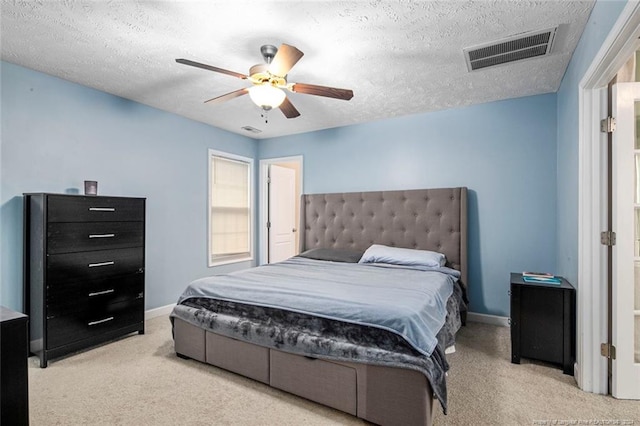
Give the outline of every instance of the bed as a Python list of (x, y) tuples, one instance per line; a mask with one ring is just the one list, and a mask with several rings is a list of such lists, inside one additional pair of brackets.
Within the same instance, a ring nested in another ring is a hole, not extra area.
[[(176, 353), (180, 357), (193, 359), (223, 368), (378, 424), (431, 425), (435, 399), (446, 413), (446, 369), (445, 347), (453, 345), (456, 331), (465, 320), (467, 284), (467, 188), (454, 188), (303, 195), (301, 206), (301, 255), (280, 263), (262, 266), (224, 276), (196, 280), (187, 287), (171, 315)], [(428, 267), (387, 264), (386, 253), (419, 253), (420, 261), (427, 255)], [(407, 320), (395, 311), (399, 305), (411, 312)], [(433, 253), (445, 255), (433, 261)], [(261, 288), (271, 281), (275, 282), (270, 288)]]

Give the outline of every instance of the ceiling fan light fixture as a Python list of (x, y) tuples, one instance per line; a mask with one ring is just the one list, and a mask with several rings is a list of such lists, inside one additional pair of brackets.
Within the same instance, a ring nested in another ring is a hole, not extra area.
[(269, 110), (280, 106), (286, 97), (286, 94), (280, 89), (269, 84), (261, 84), (249, 88), (249, 96), (256, 105), (265, 110)]

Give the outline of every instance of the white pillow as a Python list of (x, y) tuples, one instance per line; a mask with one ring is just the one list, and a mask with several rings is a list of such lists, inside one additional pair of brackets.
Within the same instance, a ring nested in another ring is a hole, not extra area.
[(400, 265), (436, 267), (440, 267), (444, 266), (446, 262), (446, 258), (444, 254), (432, 251), (411, 249), (391, 247), (382, 245), (374, 244), (367, 249), (358, 263), (384, 263)]

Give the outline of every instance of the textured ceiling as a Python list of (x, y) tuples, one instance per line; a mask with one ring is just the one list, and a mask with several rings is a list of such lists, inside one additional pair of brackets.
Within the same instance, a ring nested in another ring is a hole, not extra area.
[[(7, 61), (250, 137), (266, 138), (366, 122), (399, 116), (556, 91), (591, 11), (594, 1), (345, 1), (41, 1), (1, 1), (1, 58)], [(248, 81), (175, 63), (175, 58), (184, 58), (247, 74), (250, 66), (263, 62), (259, 48), (262, 44), (291, 44), (306, 54), (289, 73), (288, 81), (352, 89), (355, 95), (350, 102), (296, 93), (287, 94), (302, 116), (287, 120), (279, 110), (270, 111), (267, 124), (247, 95), (215, 106), (202, 101), (251, 85)], [(468, 73), (462, 48), (560, 25), (551, 55)], [(240, 128), (248, 125), (263, 131), (255, 136)]]

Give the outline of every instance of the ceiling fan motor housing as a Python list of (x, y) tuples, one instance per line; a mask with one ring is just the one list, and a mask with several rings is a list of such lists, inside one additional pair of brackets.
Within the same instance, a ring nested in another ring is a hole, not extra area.
[(286, 78), (273, 75), (268, 70), (270, 64), (258, 64), (251, 67), (249, 71), (250, 80), (255, 84), (262, 84), (269, 83), (275, 87), (286, 87), (287, 83)]
[(250, 78), (258, 82), (263, 82), (268, 80), (270, 75), (268, 72), (269, 64), (258, 64), (251, 67), (249, 71)]

